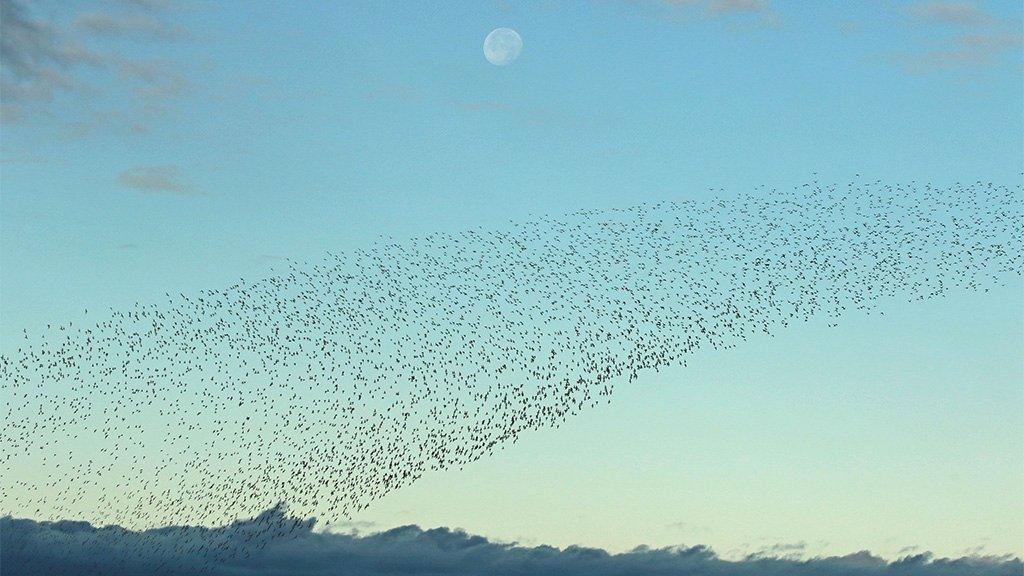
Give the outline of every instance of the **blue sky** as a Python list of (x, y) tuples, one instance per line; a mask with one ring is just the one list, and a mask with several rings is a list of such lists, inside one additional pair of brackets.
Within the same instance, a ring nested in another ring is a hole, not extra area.
[[(286, 257), (302, 260), (367, 245), (382, 234), (399, 237), (493, 225), (534, 215), (753, 191), (756, 185), (793, 186), (814, 178), (843, 182), (857, 175), (885, 180), (1021, 182), (1023, 95), (1020, 2), (797, 2), (744, 0), (597, 2), (464, 2), (439, 6), (409, 2), (212, 3), (167, 1), (6, 2), (3, 7), (41, 24), (45, 41), (30, 48), (5, 35), (0, 222), (1, 338), (96, 310), (263, 276)], [(1020, 280), (1003, 290), (888, 311), (886, 317), (855, 318), (835, 331), (812, 325), (735, 352), (707, 354), (689, 367), (623, 389), (615, 403), (555, 433), (538, 433), (472, 470), (437, 475), (386, 499), (365, 518), (383, 527), (404, 522), (464, 526), (478, 533), (564, 545), (577, 541), (620, 550), (639, 543), (712, 542), (722, 551), (766, 542), (828, 540), (820, 549), (842, 553), (866, 547), (888, 555), (913, 545), (955, 555), (972, 546), (1021, 555), (1024, 531)], [(519, 59), (504, 68), (488, 64), (480, 48), (486, 33), (500, 25), (517, 29), (525, 44)], [(646, 473), (604, 470), (609, 452)], [(632, 507), (611, 497), (623, 484), (639, 495)], [(14, 50), (29, 50), (31, 66), (15, 67)], [(677, 459), (663, 454), (670, 438), (684, 446)], [(573, 449), (582, 455), (570, 468), (558, 456)], [(533, 475), (526, 484), (501, 485), (515, 474)]]

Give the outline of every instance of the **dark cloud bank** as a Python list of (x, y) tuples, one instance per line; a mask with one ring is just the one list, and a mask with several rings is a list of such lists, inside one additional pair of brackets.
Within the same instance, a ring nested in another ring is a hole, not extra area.
[[(457, 530), (442, 528), (425, 530), (413, 525), (364, 536), (313, 531), (314, 521), (289, 518), (280, 505), (252, 519), (219, 528), (173, 526), (136, 533), (116, 526), (99, 528), (77, 521), (44, 522), (6, 517), (0, 519), (0, 571), (5, 575), (101, 574), (115, 576), (161, 573), (227, 575), (327, 575), (377, 576), (405, 574), (426, 575), (534, 575), (599, 576), (622, 575), (759, 575), (892, 576), (1020, 575), (1024, 566), (1019, 558), (993, 557), (934, 558), (929, 554), (918, 554), (889, 562), (867, 552), (803, 560), (759, 555), (732, 561), (720, 558), (706, 546), (653, 549), (642, 547), (626, 553), (610, 554), (603, 550), (573, 546), (561, 550), (550, 546), (528, 547), (498, 543)], [(267, 526), (279, 526), (282, 530), (266, 530)]]

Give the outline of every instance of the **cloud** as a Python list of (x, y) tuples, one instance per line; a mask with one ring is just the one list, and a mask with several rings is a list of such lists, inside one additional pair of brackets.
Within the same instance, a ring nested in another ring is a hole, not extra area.
[(4, 69), (12, 75), (21, 78), (30, 78), (37, 77), (55, 69), (61, 69), (80, 64), (98, 65), (102, 63), (100, 56), (81, 47), (69, 44), (54, 27), (46, 23), (29, 18), (23, 6), (15, 0), (0, 0), (0, 55), (3, 59)]
[[(918, 554), (890, 562), (866, 552), (840, 556), (799, 559), (758, 555), (732, 561), (720, 558), (707, 546), (659, 548), (641, 547), (616, 555), (600, 549), (574, 546), (561, 549), (549, 546), (528, 547), (491, 541), (484, 537), (446, 528), (425, 529), (411, 525), (363, 536), (313, 530), (314, 520), (291, 518), (280, 504), (254, 518), (218, 528), (174, 526), (137, 532), (114, 526), (96, 528), (85, 522), (44, 522), (6, 517), (0, 520), (0, 530), (6, 539), (0, 551), (0, 564), (12, 572), (28, 576), (59, 573), (121, 575), (149, 573), (267, 576), (273, 575), (312, 576), (342, 573), (353, 576), (415, 575), (517, 575), (604, 576), (642, 574), (649, 576), (686, 574), (690, 576), (868, 576), (896, 574), (903, 576), (948, 576), (970, 574), (977, 576), (1018, 576), (1024, 566), (1018, 558), (990, 557), (934, 558), (928, 554)], [(781, 546), (780, 551), (791, 551), (793, 546)]]
[(120, 0), (123, 4), (149, 9), (168, 9), (176, 6), (177, 2), (173, 0)]
[(1018, 52), (1024, 38), (1020, 33), (993, 33), (989, 34), (967, 34), (951, 39), (946, 47), (922, 52), (900, 55), (899, 60), (905, 71), (912, 73), (924, 73), (945, 70), (966, 70), (988, 68), (997, 65), (1004, 55)]
[(22, 114), (21, 105), (25, 103), (50, 101), (56, 91), (78, 89), (82, 84), (73, 76), (73, 70), (81, 66), (101, 67), (105, 64), (103, 57), (67, 39), (54, 26), (30, 18), (22, 5), (15, 0), (0, 0), (0, 82), (0, 86), (8, 113), (20, 118)]
[(671, 21), (684, 22), (693, 21), (697, 16), (707, 20), (737, 16), (756, 16), (758, 20), (770, 26), (778, 24), (779, 20), (778, 15), (772, 10), (769, 0), (630, 0), (622, 4), (624, 8), (644, 14), (657, 16)]
[(680, 533), (697, 536), (704, 536), (712, 533), (712, 529), (706, 525), (689, 523), (691, 522), (678, 521), (665, 526), (669, 529)]
[(979, 8), (974, 3), (962, 2), (952, 2), (934, 1), (913, 6), (909, 10), (912, 17), (916, 20), (923, 23), (932, 23), (963, 26), (972, 26), (988, 24), (994, 21), (993, 17)]
[(135, 93), (141, 97), (163, 99), (180, 96), (186, 93), (190, 86), (185, 76), (178, 71), (174, 65), (165, 61), (155, 60), (125, 60), (118, 61), (118, 71), (124, 78), (135, 81)]
[(98, 35), (161, 39), (173, 39), (186, 37), (187, 33), (183, 27), (170, 24), (148, 16), (136, 14), (130, 15), (114, 15), (102, 13), (88, 13), (77, 17), (74, 24), (76, 28)]
[[(371, 530), (377, 527), (377, 523), (372, 521), (360, 520), (346, 520), (331, 524), (324, 529), (332, 533), (337, 533), (353, 535), (357, 535), (366, 531)], [(260, 258), (271, 260), (280, 260), (284, 259), (283, 257), (263, 254)]]
[(984, 52), (992, 54), (999, 53), (1014, 49), (1020, 46), (1024, 37), (1019, 33), (1003, 33), (1001, 34), (972, 34), (962, 36), (959, 40), (960, 44), (968, 49)]
[(950, 2), (937, 0), (913, 5), (905, 9), (915, 24), (931, 26), (939, 25), (955, 33), (934, 39), (932, 48), (918, 51), (901, 53), (896, 56), (896, 61), (906, 72), (918, 74), (947, 70), (967, 72), (991, 68), (1004, 62), (1004, 56), (1018, 52), (1023, 39), (1018, 27), (1008, 27), (1007, 22), (981, 9), (974, 2)]
[(801, 541), (793, 543), (779, 543), (768, 546), (750, 555), (747, 560), (757, 558), (776, 558), (799, 559), (807, 551), (808, 547), (806, 542)]
[(200, 194), (190, 186), (182, 182), (179, 168), (175, 166), (140, 166), (122, 172), (118, 177), (118, 181), (123, 185), (134, 190), (146, 193), (167, 194), (183, 196), (192, 196)]
[(769, 0), (702, 0), (698, 1), (688, 0), (665, 0), (666, 4), (677, 6), (703, 6), (703, 16), (708, 19), (735, 17), (746, 17), (770, 27), (776, 27), (780, 22), (780, 17), (772, 8)]
[(711, 0), (707, 5), (706, 9), (709, 14), (716, 15), (721, 15), (737, 13), (761, 13), (768, 12), (769, 8), (767, 0)]
[[(3, 95), (3, 110), (5, 121), (28, 120), (40, 114), (49, 114), (48, 106), (58, 92), (79, 97), (101, 95), (127, 87), (142, 103), (175, 98), (187, 92), (188, 84), (178, 66), (166, 61), (142, 60), (125, 51), (108, 47), (104, 50), (93, 49), (86, 40), (93, 36), (120, 36), (144, 40), (185, 38), (188, 34), (184, 28), (151, 17), (143, 13), (108, 14), (91, 13), (78, 16), (70, 27), (33, 18), (20, 0), (0, 0), (0, 89)], [(144, 2), (135, 6), (133, 10), (151, 10)]]

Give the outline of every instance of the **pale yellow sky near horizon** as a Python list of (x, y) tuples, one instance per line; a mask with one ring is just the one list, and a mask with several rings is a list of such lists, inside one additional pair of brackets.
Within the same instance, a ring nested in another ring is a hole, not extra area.
[(1022, 285), (1015, 283), (987, 294), (959, 294), (947, 299), (885, 308), (885, 315), (851, 315), (833, 329), (817, 322), (797, 325), (731, 350), (700, 352), (687, 366), (618, 387), (611, 403), (584, 413), (556, 430), (533, 431), (492, 457), (457, 470), (431, 474), (377, 502), (338, 529), (371, 532), (406, 524), (455, 527), (496, 540), (563, 547), (576, 544), (623, 552), (636, 546), (709, 545), (723, 557), (734, 558), (784, 545), (802, 556), (841, 555), (866, 550), (889, 559), (926, 551), (945, 557), (979, 554), (1024, 556), (1024, 367), (1024, 337), (1021, 310), (1004, 307)]

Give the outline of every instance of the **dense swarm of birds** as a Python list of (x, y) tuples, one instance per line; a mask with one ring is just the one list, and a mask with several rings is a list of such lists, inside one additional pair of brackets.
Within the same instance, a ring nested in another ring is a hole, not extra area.
[(0, 447), (4, 473), (3, 513), (71, 518), (142, 528), (171, 523), (220, 523), (258, 513), (277, 501), (328, 520), (348, 516), (432, 471), (463, 466), (514, 442), (524, 431), (554, 426), (610, 397), (615, 386), (648, 371), (683, 363), (696, 349), (733, 347), (751, 337), (816, 317), (832, 324), (851, 311), (870, 311), (887, 301), (929, 299), (954, 290), (986, 290), (1023, 271), (1021, 187), (979, 182), (941, 187), (877, 182), (811, 183), (785, 191), (762, 189), (751, 195), (703, 201), (664, 202), (624, 209), (591, 210), (488, 230), (441, 234), (401, 242), (384, 240), (367, 249), (298, 264), (275, 276), (107, 313), (94, 323), (57, 325), (5, 345), (0, 364), (0, 390), (5, 401)]

